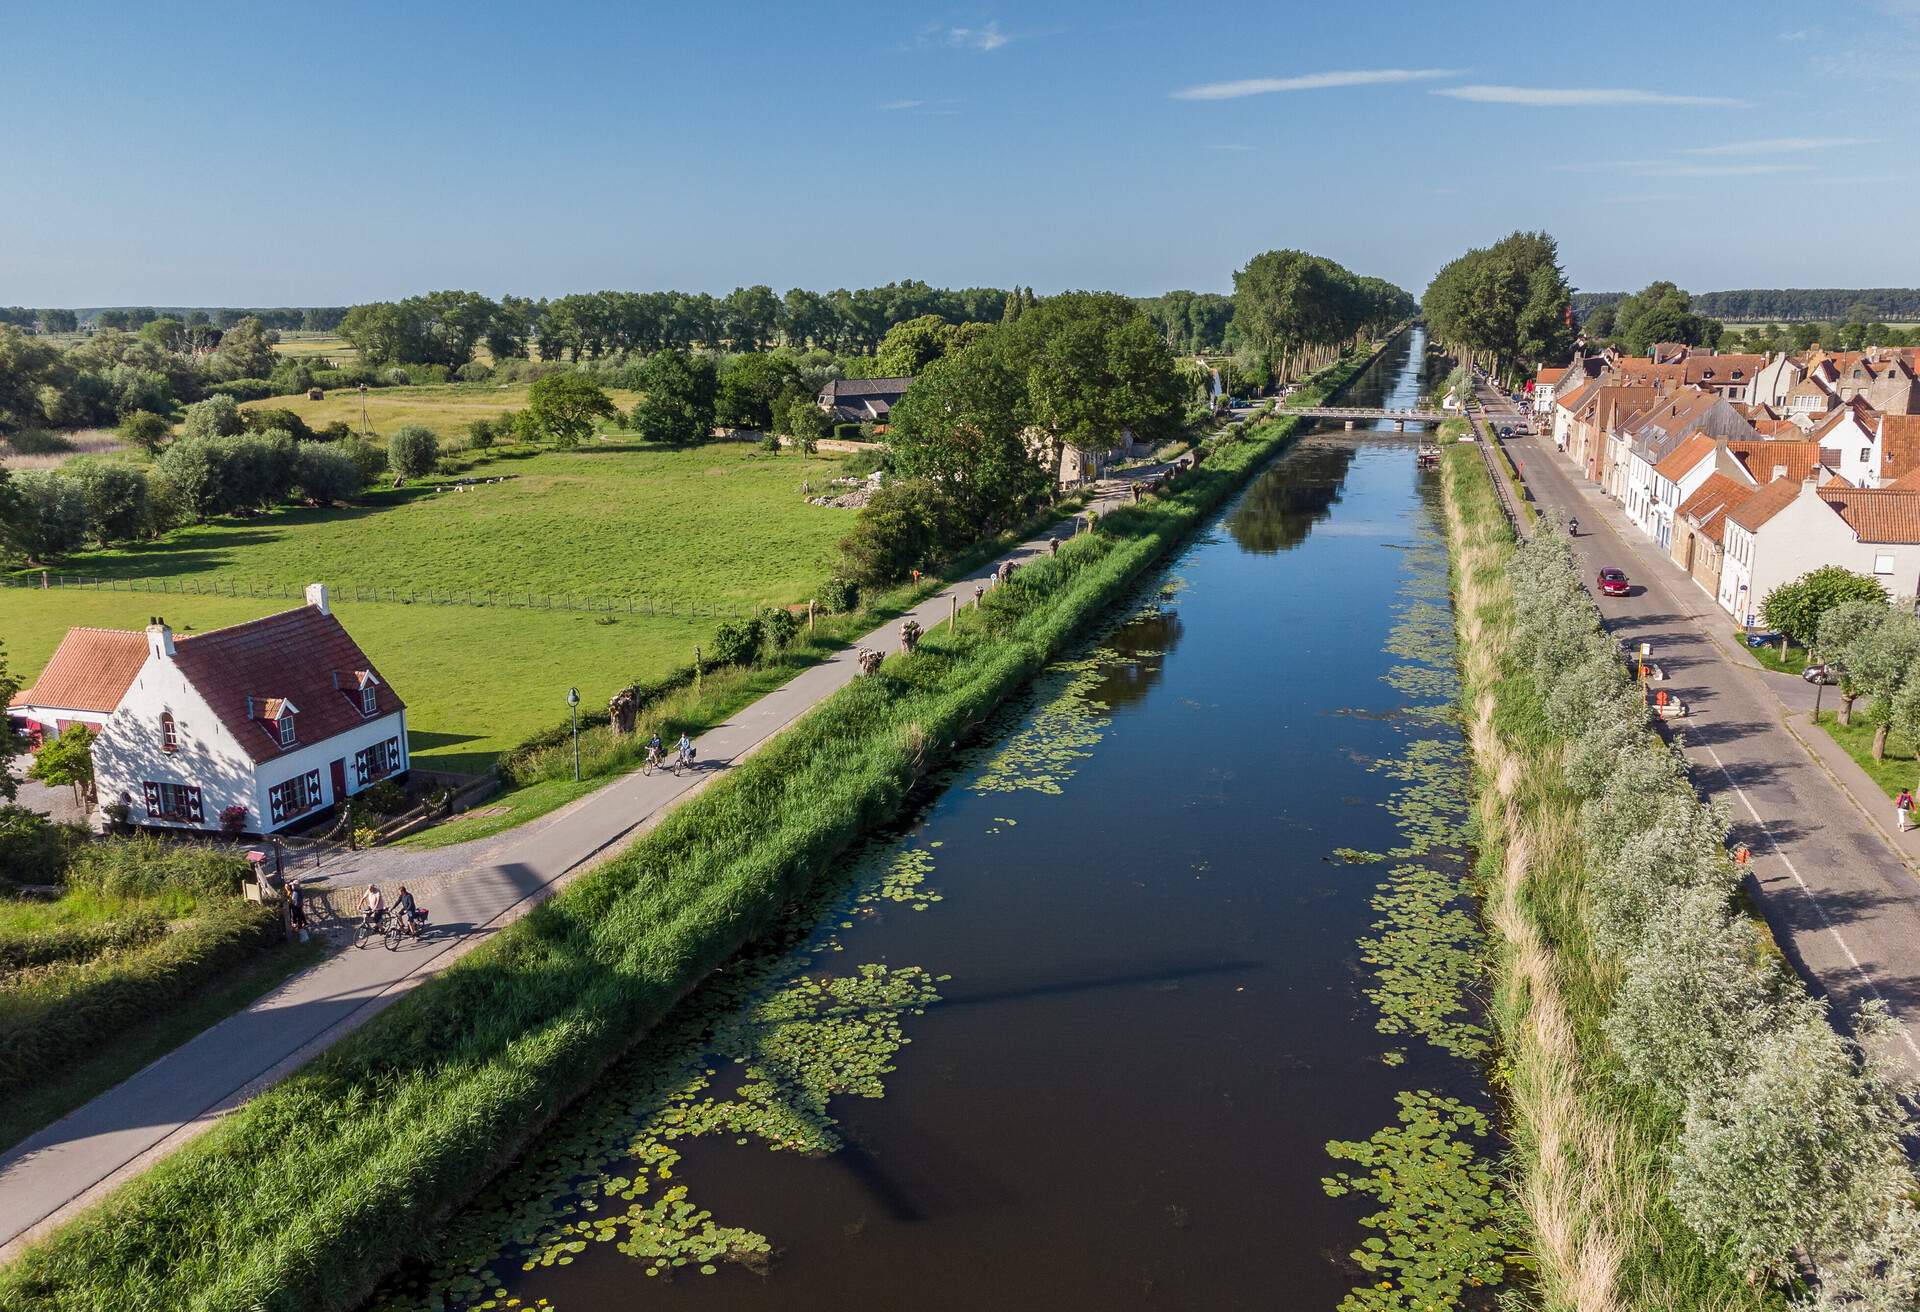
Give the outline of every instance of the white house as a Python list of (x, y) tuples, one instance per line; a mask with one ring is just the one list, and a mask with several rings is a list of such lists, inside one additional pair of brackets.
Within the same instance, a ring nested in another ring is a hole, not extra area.
[(1776, 411), (1784, 410), (1788, 395), (1806, 376), (1805, 368), (1788, 354), (1783, 352), (1776, 355), (1753, 374), (1745, 399), (1751, 404), (1764, 405)]
[(97, 731), (114, 713), (145, 660), (147, 649), (143, 634), (127, 631), (76, 626), (66, 634), (33, 686), (14, 695), (6, 714), (34, 748), (77, 724)]
[(1544, 415), (1551, 413), (1557, 389), (1562, 379), (1568, 372), (1568, 368), (1541, 366), (1538, 370), (1532, 386), (1531, 402), (1534, 413)]
[(1837, 565), (1876, 577), (1892, 596), (1911, 596), (1920, 590), (1920, 492), (1892, 488), (1858, 489), (1836, 482), (1820, 487), (1814, 478), (1803, 481), (1781, 478), (1767, 484), (1727, 514), (1719, 603), (1742, 624), (1758, 624), (1760, 605), (1772, 590), (1822, 566)]
[(232, 627), (179, 638), (159, 619), (140, 636), (144, 658), (93, 745), (96, 791), (103, 802), (123, 802), (134, 824), (216, 830), (228, 808), (244, 808), (243, 830), (270, 833), (410, 768), (405, 707), (331, 612), (324, 584), (307, 588), (307, 605)]

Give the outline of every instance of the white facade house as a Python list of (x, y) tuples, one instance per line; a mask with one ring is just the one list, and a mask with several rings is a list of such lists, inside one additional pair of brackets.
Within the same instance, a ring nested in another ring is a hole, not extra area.
[(33, 686), (16, 694), (5, 711), (15, 727), (35, 749), (77, 725), (98, 731), (111, 717), (146, 658), (146, 642), (138, 632), (77, 626), (67, 633)]
[(240, 829), (266, 834), (314, 814), (380, 781), (406, 772), (410, 763), (405, 707), (332, 615), (323, 585), (311, 585), (306, 606), (235, 626), (179, 639), (158, 619), (144, 633), (145, 658), (93, 746), (96, 791), (102, 802), (123, 802), (134, 825), (220, 830), (223, 812), (243, 807)]
[(1855, 489), (1837, 483), (1822, 487), (1812, 479), (1797, 482), (1782, 478), (1760, 489), (1727, 516), (1719, 602), (1737, 621), (1749, 626), (1758, 625), (1760, 607), (1771, 590), (1824, 566), (1836, 565), (1877, 578), (1891, 596), (1911, 596), (1920, 590), (1920, 492), (1895, 489)]

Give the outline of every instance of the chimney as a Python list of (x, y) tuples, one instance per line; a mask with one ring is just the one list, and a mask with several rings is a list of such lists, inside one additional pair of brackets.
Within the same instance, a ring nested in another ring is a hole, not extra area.
[(1772, 473), (1771, 477), (1776, 480), (1785, 477), (1788, 472), (1786, 465), (1775, 464), (1772, 468)]
[(323, 616), (331, 614), (327, 586), (323, 583), (309, 583), (305, 589), (306, 605), (317, 608)]
[(148, 646), (151, 655), (165, 659), (171, 659), (175, 654), (175, 646), (172, 631), (161, 616), (150, 617), (150, 622), (146, 630), (149, 640)]

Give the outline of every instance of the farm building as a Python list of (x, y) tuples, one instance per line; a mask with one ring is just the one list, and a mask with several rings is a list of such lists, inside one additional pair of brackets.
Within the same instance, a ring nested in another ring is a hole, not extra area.
[(869, 421), (879, 424), (886, 423), (892, 406), (903, 397), (914, 380), (910, 377), (832, 380), (820, 389), (816, 400), (821, 408), (834, 423), (857, 423)]
[[(158, 618), (142, 634), (79, 628), (68, 633), (42, 677), (9, 708), (10, 715), (57, 732), (63, 723), (84, 722), (98, 731), (93, 751), (97, 795), (104, 803), (122, 802), (132, 824), (216, 831), (229, 808), (243, 808), (243, 830), (266, 834), (313, 815), (381, 780), (404, 774), (410, 762), (405, 706), (331, 612), (325, 585), (309, 585), (305, 606), (223, 629), (179, 638)], [(89, 702), (90, 706), (58, 707), (62, 701)]]

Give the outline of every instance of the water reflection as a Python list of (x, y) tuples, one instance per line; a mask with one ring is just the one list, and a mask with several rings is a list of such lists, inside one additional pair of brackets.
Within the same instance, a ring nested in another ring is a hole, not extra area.
[(1184, 626), (1178, 612), (1163, 604), (1146, 612), (1115, 631), (1104, 646), (1121, 658), (1104, 666), (1101, 680), (1090, 692), (1091, 699), (1112, 709), (1139, 703), (1161, 680), (1165, 667), (1163, 658), (1176, 648), (1184, 632)]
[(1265, 555), (1291, 550), (1305, 542), (1315, 525), (1328, 518), (1340, 500), (1343, 483), (1356, 454), (1356, 447), (1348, 443), (1307, 441), (1283, 464), (1268, 470), (1249, 489), (1227, 521), (1229, 531), (1241, 548), (1251, 553)]

